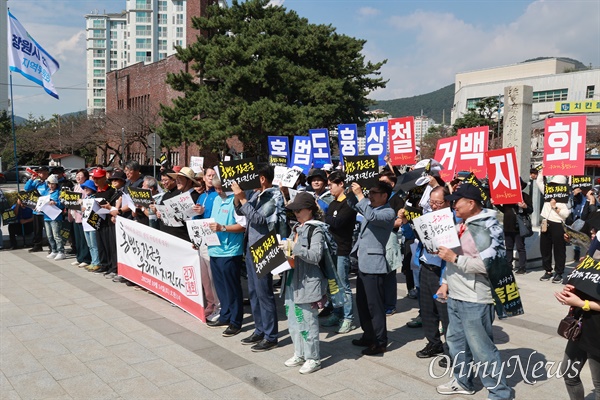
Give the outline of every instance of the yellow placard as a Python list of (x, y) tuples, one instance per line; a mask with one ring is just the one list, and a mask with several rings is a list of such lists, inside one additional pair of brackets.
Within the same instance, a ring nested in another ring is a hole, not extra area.
[(555, 113), (560, 114), (590, 113), (593, 112), (600, 112), (600, 101), (596, 100), (583, 100), (585, 101), (562, 102), (555, 102)]

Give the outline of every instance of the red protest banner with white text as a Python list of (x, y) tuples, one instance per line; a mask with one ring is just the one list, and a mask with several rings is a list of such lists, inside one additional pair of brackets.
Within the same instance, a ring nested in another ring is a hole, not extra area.
[(543, 160), (544, 170), (544, 175), (548, 176), (555, 175), (585, 175), (585, 169), (586, 124), (586, 116), (575, 116), (571, 117), (549, 118), (545, 120), (544, 148), (544, 156)]
[(444, 168), (443, 170), (439, 172), (441, 179), (445, 182), (450, 182), (454, 176), (458, 150), (458, 137), (456, 136), (440, 139), (438, 141), (434, 159), (440, 162)]
[(388, 130), (389, 146), (390, 160), (392, 165), (411, 165), (415, 164), (416, 152), (414, 130), (414, 117), (405, 117), (401, 118), (395, 118), (388, 120)]
[(484, 158), (485, 153), (488, 149), (489, 126), (479, 126), (481, 127), (458, 129), (458, 156), (456, 164), (456, 171), (466, 171), (473, 172), (477, 178), (482, 179), (486, 177), (486, 164)]
[(199, 319), (205, 321), (203, 293), (200, 271), (200, 260), (198, 252), (192, 248), (192, 243), (156, 230), (150, 227), (122, 217), (117, 217), (116, 228), (118, 274), (126, 279), (139, 285), (171, 302)]
[(490, 189), (490, 196), (495, 204), (516, 204), (523, 201), (522, 194), (522, 189), (520, 185), (520, 178), (516, 155), (515, 147), (501, 149), (488, 151), (485, 154), (485, 159), (487, 166), (488, 178)]

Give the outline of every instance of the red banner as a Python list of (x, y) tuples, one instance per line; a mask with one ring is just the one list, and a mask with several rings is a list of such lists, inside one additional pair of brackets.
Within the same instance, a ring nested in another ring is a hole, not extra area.
[(485, 153), (488, 149), (489, 126), (479, 126), (481, 127), (458, 129), (458, 156), (456, 164), (456, 171), (466, 171), (473, 172), (477, 178), (482, 179), (486, 177), (486, 164), (484, 159)]
[(585, 169), (586, 126), (586, 116), (572, 116), (574, 117), (547, 118), (545, 122), (544, 147), (544, 157), (543, 161), (544, 169), (544, 175), (548, 176), (557, 175), (585, 175)]
[(393, 165), (411, 165), (415, 164), (416, 152), (414, 129), (414, 117), (406, 117), (402, 118), (395, 118), (388, 120), (388, 130), (389, 144), (390, 160)]
[(488, 179), (490, 190), (490, 196), (495, 204), (516, 204), (523, 201), (522, 193), (522, 189), (520, 185), (520, 178), (515, 149), (514, 147), (487, 151), (484, 157), (487, 165)]
[(458, 136), (454, 136), (447, 138), (439, 139), (438, 141), (434, 159), (442, 164), (444, 168), (440, 173), (440, 177), (446, 182), (450, 182), (454, 177), (458, 151)]

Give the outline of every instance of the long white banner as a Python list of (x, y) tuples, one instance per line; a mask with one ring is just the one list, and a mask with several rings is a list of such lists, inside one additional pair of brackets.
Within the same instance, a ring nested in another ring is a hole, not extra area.
[(118, 273), (125, 278), (168, 300), (200, 320), (205, 321), (204, 305), (200, 269), (200, 264), (198, 252), (192, 248), (191, 243), (128, 219), (117, 217), (116, 226), (117, 251), (118, 259)]

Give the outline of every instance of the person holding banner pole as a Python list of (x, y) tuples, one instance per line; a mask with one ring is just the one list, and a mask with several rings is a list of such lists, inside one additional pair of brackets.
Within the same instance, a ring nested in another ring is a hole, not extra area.
[(210, 186), (215, 189), (217, 196), (212, 204), (210, 217), (216, 221), (209, 226), (218, 236), (221, 244), (217, 246), (208, 246), (208, 252), (213, 283), (220, 302), (220, 310), (218, 318), (213, 321), (207, 321), (208, 327), (215, 327), (228, 326), (222, 334), (225, 338), (234, 336), (241, 332), (243, 317), (243, 293), (241, 283), (241, 270), (243, 263), (243, 244), (246, 221), (244, 217), (236, 214), (234, 208), (234, 195), (229, 196), (223, 191), (220, 179), (214, 175)]
[(283, 197), (278, 189), (273, 187), (274, 169), (270, 166), (265, 166), (258, 170), (261, 188), (253, 192), (250, 198), (246, 199), (246, 194), (236, 182), (232, 182), (232, 190), (235, 196), (235, 209), (237, 214), (245, 216), (247, 221), (246, 267), (248, 280), (248, 288), (252, 312), (255, 324), (255, 331), (248, 337), (241, 340), (243, 345), (253, 345), (251, 350), (255, 352), (267, 351), (278, 346), (278, 323), (276, 305), (273, 290), (273, 278), (270, 273), (266, 277), (258, 278), (249, 247), (271, 231), (270, 225), (274, 225), (271, 221), (276, 219), (278, 210), (283, 210)]

